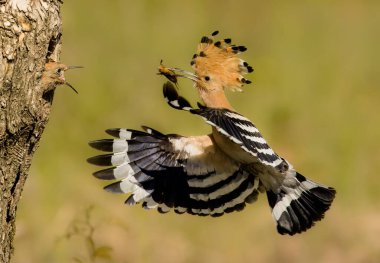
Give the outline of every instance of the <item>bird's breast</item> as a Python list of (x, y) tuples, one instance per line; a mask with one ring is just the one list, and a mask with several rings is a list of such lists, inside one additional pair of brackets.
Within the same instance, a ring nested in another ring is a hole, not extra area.
[(226, 136), (217, 131), (213, 126), (213, 132), (212, 134), (216, 144), (223, 152), (231, 158), (238, 162), (249, 164), (247, 163), (257, 162), (257, 158), (256, 158), (249, 153), (242, 149), (240, 145), (234, 142)]

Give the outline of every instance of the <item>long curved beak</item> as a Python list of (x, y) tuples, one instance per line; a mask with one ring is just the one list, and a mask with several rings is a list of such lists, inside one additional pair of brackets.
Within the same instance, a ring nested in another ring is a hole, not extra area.
[(85, 68), (82, 66), (67, 66), (65, 70), (65, 71), (71, 69)]
[[(67, 66), (65, 69), (65, 71), (71, 69), (75, 69), (84, 68), (83, 66)], [(70, 87), (74, 92), (78, 94), (78, 92), (71, 84), (66, 81), (65, 82), (64, 84)]]
[(66, 81), (64, 84), (70, 87), (74, 92), (78, 94), (78, 92), (71, 84)]
[(176, 73), (175, 75), (178, 77), (181, 77), (189, 79), (195, 82), (197, 82), (201, 79), (198, 78), (198, 76), (191, 72), (177, 68), (167, 68), (170, 70)]

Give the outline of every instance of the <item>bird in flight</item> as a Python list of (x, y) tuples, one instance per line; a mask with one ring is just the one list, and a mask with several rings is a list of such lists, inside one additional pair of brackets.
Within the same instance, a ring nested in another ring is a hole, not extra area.
[(247, 47), (232, 44), (231, 39), (213, 40), (218, 33), (216, 30), (211, 36), (203, 36), (191, 63), (194, 73), (177, 68), (167, 68), (160, 63), (159, 72), (177, 85), (178, 78), (186, 78), (191, 80), (204, 104), (198, 103), (198, 108), (193, 108), (189, 102), (179, 94), (171, 82), (164, 83), (163, 90), (165, 99), (171, 107), (199, 116), (212, 127), (212, 133), (205, 135), (188, 137), (175, 134), (164, 134), (151, 128), (143, 126), (143, 131), (118, 128), (105, 131), (115, 138), (91, 141), (90, 147), (110, 153), (88, 158), (89, 163), (101, 166), (113, 166), (93, 173), (95, 177), (105, 180), (117, 180), (111, 184), (106, 186), (105, 190), (116, 193), (130, 193), (125, 203), (131, 205), (140, 203), (145, 209), (156, 209), (162, 213), (173, 211), (180, 214), (185, 213), (201, 216), (221, 216), (226, 213), (243, 210), (247, 204), (251, 204), (257, 200), (259, 193), (266, 193), (270, 208), (279, 233), (293, 235), (307, 230), (324, 217), (335, 196), (335, 190), (308, 179), (296, 171), (288, 161), (274, 152), (254, 124), (231, 106), (225, 94), (226, 90), (240, 91), (244, 85), (251, 83), (244, 75), (253, 71), (252, 67), (239, 56)]

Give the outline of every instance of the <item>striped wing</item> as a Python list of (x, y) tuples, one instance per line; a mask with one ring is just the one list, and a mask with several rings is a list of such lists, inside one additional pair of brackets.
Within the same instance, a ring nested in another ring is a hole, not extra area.
[(171, 107), (178, 109), (190, 111), (192, 113), (200, 116), (209, 124), (215, 127), (220, 133), (224, 135), (236, 144), (240, 145), (242, 149), (256, 158), (260, 162), (265, 165), (273, 167), (282, 171), (287, 169), (286, 162), (273, 151), (254, 124), (249, 120), (243, 116), (227, 109), (217, 108), (209, 108), (199, 104), (198, 103), (199, 109), (192, 108), (189, 102), (183, 97), (179, 96), (172, 84), (168, 82), (164, 86), (163, 90), (165, 99)]
[(89, 144), (94, 148), (112, 153), (89, 158), (88, 162), (93, 164), (113, 167), (95, 172), (94, 176), (101, 179), (117, 181), (105, 187), (107, 191), (119, 193), (132, 193), (126, 201), (130, 205), (141, 203), (144, 208), (156, 208), (161, 212), (167, 212), (173, 209), (177, 213), (187, 213), (205, 216), (219, 216), (226, 212), (238, 211), (243, 209), (246, 203), (254, 202), (257, 198), (259, 179), (248, 173), (216, 147), (215, 147), (211, 136), (185, 137), (177, 135), (164, 135), (150, 128), (145, 128), (146, 132), (122, 129), (115, 129), (107, 130), (108, 133), (117, 138), (94, 141)]
[(200, 116), (209, 124), (213, 126), (221, 133), (227, 137), (232, 141), (240, 145), (242, 149), (254, 156), (262, 163), (269, 166), (276, 167), (283, 165), (283, 160), (273, 151), (254, 124), (243, 116), (235, 112), (225, 109), (208, 108), (200, 105), (200, 109), (192, 110), (191, 112)]

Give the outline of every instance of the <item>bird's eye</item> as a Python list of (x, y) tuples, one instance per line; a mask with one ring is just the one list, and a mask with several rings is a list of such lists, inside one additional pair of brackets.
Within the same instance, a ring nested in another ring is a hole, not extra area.
[(56, 74), (60, 75), (63, 70), (62, 68), (57, 68), (56, 70)]
[(205, 76), (205, 80), (208, 81), (210, 80), (210, 77), (209, 76)]

